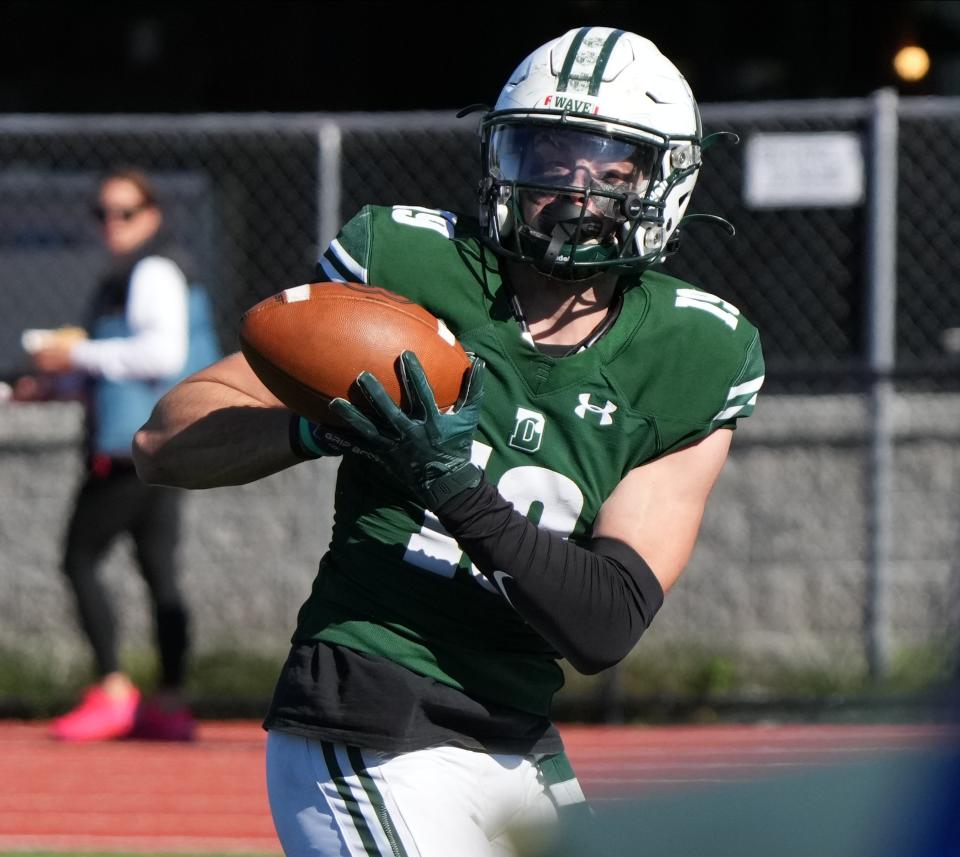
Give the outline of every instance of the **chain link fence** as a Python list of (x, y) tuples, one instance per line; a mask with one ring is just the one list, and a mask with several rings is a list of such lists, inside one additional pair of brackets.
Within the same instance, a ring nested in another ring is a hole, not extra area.
[(318, 163), (316, 122), (295, 120), (78, 118), (0, 119), (0, 373), (10, 375), (23, 367), (19, 331), (29, 327), (51, 327), (80, 321), (104, 255), (91, 209), (99, 178), (108, 170), (127, 165), (144, 168), (154, 177), (172, 236), (191, 256), (195, 278), (207, 284), (214, 298), (221, 337), (232, 351), (237, 318), (247, 306), (292, 282), (302, 282), (315, 261), (317, 235)]
[[(0, 375), (12, 375), (22, 364), (19, 330), (75, 321), (103, 257), (89, 209), (98, 177), (107, 169), (129, 164), (145, 168), (157, 179), (174, 236), (192, 254), (199, 277), (215, 295), (225, 347), (231, 345), (237, 317), (251, 302), (311, 275), (319, 244), (333, 236), (339, 223), (366, 203), (425, 205), (474, 212), (478, 172), (475, 119), (456, 120), (445, 114), (384, 114), (378, 115), (240, 117), (0, 117)], [(736, 303), (763, 331), (771, 381), (803, 378), (811, 385), (854, 375), (867, 364), (868, 260), (867, 210), (870, 200), (842, 207), (751, 207), (743, 196), (746, 145), (754, 135), (850, 132), (861, 141), (865, 158), (870, 158), (869, 101), (704, 106), (705, 133), (727, 129), (741, 136), (741, 146), (717, 145), (708, 150), (691, 211), (722, 214), (738, 228), (736, 240), (704, 223), (685, 227), (680, 253), (666, 262), (668, 272), (704, 286)], [(951, 375), (960, 343), (960, 183), (960, 105), (952, 99), (902, 100), (897, 192), (897, 364), (913, 374)]]
[(901, 366), (923, 372), (942, 368), (956, 379), (958, 366), (956, 356), (960, 354), (960, 172), (958, 148), (960, 141), (960, 104), (955, 100), (941, 106), (935, 101), (905, 102), (900, 117), (898, 164), (899, 173), (897, 238), (898, 254), (897, 276), (898, 282), (897, 328), (898, 360)]
[[(728, 488), (721, 482), (693, 565), (730, 577), (708, 586), (705, 569), (671, 599), (671, 610), (691, 618), (683, 633), (708, 649), (719, 634), (748, 648), (798, 650), (797, 640), (836, 640), (829, 657), (851, 669), (888, 670), (893, 648), (955, 640), (960, 518), (960, 411), (955, 394), (960, 373), (960, 99), (903, 99), (893, 105), (897, 139), (878, 135), (877, 100), (704, 105), (704, 131), (735, 131), (740, 146), (718, 144), (707, 150), (691, 211), (723, 215), (737, 227), (736, 239), (702, 221), (684, 226), (680, 253), (666, 261), (665, 270), (734, 302), (761, 330), (769, 369), (764, 404), (739, 434)], [(89, 210), (98, 178), (105, 170), (126, 164), (144, 168), (155, 178), (173, 235), (193, 257), (197, 278), (210, 288), (223, 347), (234, 350), (238, 316), (260, 298), (311, 278), (318, 252), (344, 220), (366, 203), (419, 205), (474, 212), (479, 176), (475, 119), (433, 114), (147, 117), (0, 117), (0, 377), (13, 378), (27, 368), (19, 342), (22, 329), (78, 322), (104, 258)], [(766, 135), (845, 135), (855, 143), (865, 190), (859, 199), (838, 204), (757, 205), (744, 193), (751, 141)], [(745, 637), (710, 620), (716, 598), (747, 599), (753, 617), (768, 612)], [(712, 509), (732, 506), (736, 495), (750, 497), (755, 520), (746, 524)], [(892, 361), (876, 359), (884, 312), (890, 314)], [(892, 265), (892, 291), (875, 288), (884, 261)], [(775, 590), (794, 608), (776, 619)], [(885, 146), (896, 170), (875, 171)], [(667, 632), (658, 637), (665, 648), (680, 642)]]

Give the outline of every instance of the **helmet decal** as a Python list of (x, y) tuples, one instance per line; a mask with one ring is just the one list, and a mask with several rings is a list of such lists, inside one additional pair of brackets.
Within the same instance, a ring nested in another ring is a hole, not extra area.
[(598, 95), (601, 82), (610, 57), (618, 40), (623, 34), (624, 30), (615, 30), (607, 34), (601, 31), (595, 35), (590, 35), (592, 28), (586, 27), (578, 31), (568, 51), (558, 78), (556, 92), (567, 92), (571, 87), (574, 91), (583, 92), (593, 97)]
[(598, 104), (591, 100), (572, 98), (562, 95), (557, 95), (549, 94), (544, 97), (542, 106), (548, 108), (552, 107), (556, 109), (578, 113), (589, 113), (598, 114), (601, 112)]

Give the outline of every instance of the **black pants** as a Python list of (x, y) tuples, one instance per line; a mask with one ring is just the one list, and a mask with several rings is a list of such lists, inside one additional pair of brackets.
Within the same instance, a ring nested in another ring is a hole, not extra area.
[(99, 566), (105, 552), (117, 535), (126, 531), (132, 537), (139, 569), (148, 586), (154, 608), (156, 637), (160, 658), (162, 686), (176, 689), (183, 684), (185, 659), (188, 646), (188, 617), (177, 583), (177, 552), (180, 528), (179, 511), (180, 494), (177, 490), (146, 485), (139, 480), (130, 462), (114, 461), (89, 473), (77, 496), (66, 539), (63, 569), (75, 592), (81, 625), (91, 644), (100, 677), (119, 670), (117, 643), (116, 614), (110, 597), (99, 576)]

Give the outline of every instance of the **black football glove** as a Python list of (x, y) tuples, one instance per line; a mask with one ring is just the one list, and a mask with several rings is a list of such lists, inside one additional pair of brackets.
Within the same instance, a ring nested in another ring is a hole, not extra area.
[(395, 404), (375, 376), (366, 371), (357, 377), (357, 384), (370, 404), (371, 419), (345, 399), (334, 399), (329, 409), (351, 429), (356, 445), (381, 461), (384, 466), (408, 488), (426, 508), (434, 510), (449, 498), (480, 483), (481, 471), (470, 462), (472, 441), (479, 419), (483, 388), (484, 361), (474, 356), (459, 402), (452, 411), (443, 414), (438, 410), (433, 392), (414, 352), (406, 351), (400, 357), (401, 382), (410, 408), (409, 416)]

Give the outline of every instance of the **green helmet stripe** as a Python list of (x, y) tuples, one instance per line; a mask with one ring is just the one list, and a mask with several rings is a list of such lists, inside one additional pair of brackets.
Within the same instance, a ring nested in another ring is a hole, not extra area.
[(604, 72), (615, 45), (618, 40), (623, 34), (624, 30), (615, 30), (604, 43), (596, 62), (591, 80), (589, 91), (589, 95), (594, 96), (598, 95)]
[(566, 56), (557, 83), (557, 92), (563, 92), (567, 89), (571, 72), (582, 42), (591, 29), (588, 26), (580, 29), (574, 38)]
[[(588, 94), (593, 97), (598, 95), (604, 72), (617, 41), (624, 34), (624, 30), (613, 30), (605, 40), (593, 63), (593, 67), (590, 73)], [(557, 81), (557, 92), (563, 92), (568, 90), (573, 70), (577, 62), (583, 44), (592, 28), (581, 28), (575, 36), (567, 53)], [(588, 79), (580, 69), (575, 78), (582, 81)], [(592, 56), (588, 53), (581, 59), (581, 63), (586, 64)]]

